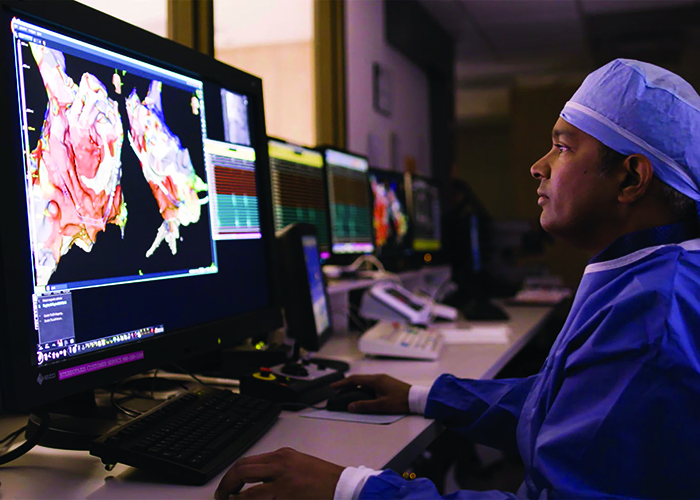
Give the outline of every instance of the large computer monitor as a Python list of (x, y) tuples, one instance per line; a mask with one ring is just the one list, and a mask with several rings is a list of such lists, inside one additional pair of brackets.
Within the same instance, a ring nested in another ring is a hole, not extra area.
[(274, 238), (261, 80), (187, 48), (110, 17), (77, 2), (1, 2), (0, 7), (0, 124), (5, 192), (0, 199), (0, 403), (1, 411), (28, 409), (282, 326), (280, 304), (274, 284)]
[(410, 176), (409, 200), (410, 212), (413, 223), (413, 233), (412, 246), (414, 251), (424, 256), (433, 255), (442, 249), (441, 224), (440, 199), (438, 186), (431, 179), (415, 175)]
[(327, 193), (323, 170), (323, 155), (317, 151), (276, 139), (269, 138), (269, 149), (273, 207), (276, 232), (293, 223), (308, 223), (316, 227), (319, 248), (323, 259), (329, 258), (330, 252), (330, 245), (327, 203)]
[(387, 268), (401, 269), (405, 267), (404, 261), (412, 252), (412, 222), (409, 217), (407, 204), (405, 174), (376, 168), (369, 168), (369, 175), (373, 204), (373, 221), (375, 248), (377, 256)]
[(330, 220), (331, 252), (334, 259), (355, 255), (372, 253), (374, 249), (372, 226), (372, 204), (368, 179), (369, 161), (363, 156), (333, 148), (320, 148), (324, 156), (328, 193)]

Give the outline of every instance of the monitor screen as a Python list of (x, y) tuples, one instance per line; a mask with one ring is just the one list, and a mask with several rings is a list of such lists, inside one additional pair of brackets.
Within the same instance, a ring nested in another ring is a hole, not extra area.
[(435, 252), (440, 250), (442, 246), (441, 239), (441, 226), (440, 211), (439, 190), (437, 186), (429, 180), (418, 176), (412, 176), (411, 181), (411, 210), (413, 221), (413, 249), (417, 252)]
[(330, 246), (328, 231), (328, 213), (326, 207), (326, 190), (323, 174), (323, 155), (317, 151), (288, 143), (271, 139), (268, 143), (269, 149), (273, 207), (276, 230), (280, 230), (292, 223), (308, 223), (316, 226), (321, 257), (329, 258)]
[(411, 253), (411, 239), (410, 235), (411, 223), (409, 219), (407, 210), (404, 174), (378, 169), (370, 168), (369, 177), (373, 201), (373, 222), (375, 247), (379, 258), (388, 258)]
[(372, 229), (372, 205), (368, 180), (368, 162), (365, 157), (333, 149), (324, 149), (324, 156), (326, 169), (330, 215), (332, 254), (352, 254), (371, 253), (374, 249)]
[(294, 223), (277, 232), (278, 250), (282, 293), (287, 336), (295, 341), (298, 346), (310, 351), (318, 351), (332, 333), (329, 302), (321, 266), (316, 226), (306, 223)]
[(316, 334), (320, 335), (326, 331), (330, 326), (330, 318), (326, 295), (325, 285), (323, 281), (319, 252), (316, 237), (312, 235), (304, 235), (302, 239), (304, 258), (309, 284), (310, 294), (316, 328)]
[(272, 221), (269, 206), (269, 181), (266, 172), (267, 157), (260, 80), (169, 41), (147, 33), (76, 3), (37, 2), (3, 7), (0, 28), (6, 70), (0, 91), (3, 108), (2, 120), (5, 178), (12, 194), (2, 199), (2, 270), (4, 293), (2, 378), (3, 404), (17, 408), (32, 406), (138, 371), (251, 335), (242, 324), (254, 329), (276, 328), (281, 322), (272, 279)]

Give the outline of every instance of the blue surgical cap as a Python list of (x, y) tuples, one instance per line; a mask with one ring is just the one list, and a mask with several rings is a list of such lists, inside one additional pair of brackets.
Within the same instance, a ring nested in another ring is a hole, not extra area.
[(696, 201), (700, 201), (700, 97), (691, 85), (674, 73), (654, 65), (630, 59), (616, 59), (588, 75), (580, 87), (566, 104), (560, 115), (567, 122), (594, 137), (613, 150), (626, 155), (641, 154), (649, 158), (653, 166), (655, 175), (663, 182)]

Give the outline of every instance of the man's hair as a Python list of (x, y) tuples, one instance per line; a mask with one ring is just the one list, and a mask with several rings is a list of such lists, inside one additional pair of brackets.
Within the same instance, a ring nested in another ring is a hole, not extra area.
[[(667, 184), (661, 181), (654, 174), (654, 178), (659, 182), (661, 187), (660, 191), (662, 202), (671, 209), (672, 213), (680, 220), (696, 216), (696, 202)], [(629, 156), (618, 152), (609, 147), (604, 144), (600, 143), (600, 162), (598, 170), (598, 174), (603, 177), (607, 176), (612, 171), (614, 167), (622, 163)]]

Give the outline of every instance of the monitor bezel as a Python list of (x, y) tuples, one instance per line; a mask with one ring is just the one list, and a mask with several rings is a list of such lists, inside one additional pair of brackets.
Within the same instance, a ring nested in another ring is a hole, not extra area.
[[(3, 23), (15, 16), (78, 37), (83, 40), (195, 78), (212, 82), (232, 91), (243, 93), (249, 97), (249, 109), (252, 124), (251, 139), (260, 168), (256, 168), (261, 226), (267, 271), (268, 304), (257, 310), (175, 331), (143, 341), (125, 344), (94, 353), (88, 353), (53, 364), (38, 366), (31, 363), (31, 337), (17, 333), (33, 327), (32, 308), (26, 297), (31, 297), (31, 272), (30, 257), (23, 252), (23, 245), (12, 242), (28, 237), (28, 230), (18, 217), (19, 197), (24, 197), (24, 187), (19, 175), (13, 176), (20, 186), (12, 186), (0, 200), (0, 207), (6, 216), (0, 222), (0, 320), (0, 391), (2, 411), (19, 411), (36, 407), (160, 366), (237, 343), (249, 337), (283, 327), (280, 298), (275, 279), (277, 273), (274, 255), (275, 244), (269, 172), (266, 134), (261, 80), (187, 47), (141, 29), (77, 2), (39, 2), (1, 1), (0, 16)], [(88, 376), (75, 376), (58, 382), (57, 370), (81, 365), (143, 350), (143, 359), (95, 371)], [(16, 87), (13, 71), (6, 71), (0, 82), (0, 113), (5, 117), (18, 115), (17, 103), (11, 99)], [(7, 118), (1, 125), (3, 150), (13, 157), (5, 163), (13, 167), (21, 163), (21, 148), (17, 148), (19, 132)], [(11, 46), (12, 35), (9, 28), (4, 34), (7, 50), (0, 51), (1, 60), (5, 68), (14, 68)], [(16, 236), (2, 240), (2, 234)]]

